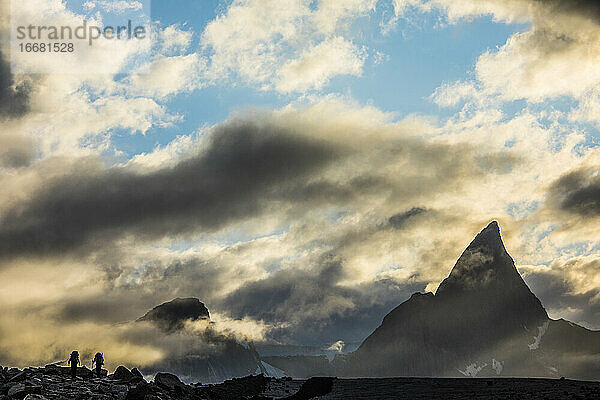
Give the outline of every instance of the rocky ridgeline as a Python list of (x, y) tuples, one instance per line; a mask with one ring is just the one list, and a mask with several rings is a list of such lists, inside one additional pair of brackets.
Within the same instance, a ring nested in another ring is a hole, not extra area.
[[(257, 400), (277, 399), (302, 400), (329, 393), (332, 387), (333, 378), (312, 378), (295, 388), (294, 393), (290, 393), (295, 385), (285, 385), (292, 380), (268, 378), (261, 375), (232, 379), (216, 385), (202, 386), (198, 385), (194, 386), (185, 384), (175, 375), (168, 373), (157, 373), (152, 382), (147, 382), (137, 368), (130, 370), (122, 366), (118, 367), (113, 374), (108, 375), (104, 369), (104, 376), (98, 377), (86, 367), (79, 367), (75, 379), (71, 378), (69, 368), (52, 364), (44, 367), (31, 367), (20, 370), (16, 368), (0, 367), (0, 400), (17, 399), (33, 400), (74, 399), (107, 400), (111, 399), (130, 400), (167, 400), (171, 399), (198, 400), (251, 399)], [(267, 396), (262, 393), (272, 393), (275, 387), (285, 388), (274, 396)]]

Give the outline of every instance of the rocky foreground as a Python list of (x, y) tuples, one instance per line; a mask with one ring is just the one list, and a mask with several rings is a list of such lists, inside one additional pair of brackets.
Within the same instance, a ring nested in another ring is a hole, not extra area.
[(600, 382), (577, 381), (565, 379), (491, 378), (378, 378), (340, 379), (328, 377), (317, 377), (306, 380), (276, 379), (260, 375), (234, 379), (215, 385), (187, 385), (171, 373), (158, 373), (151, 382), (146, 381), (141, 373), (135, 368), (131, 370), (121, 366), (112, 374), (98, 378), (87, 367), (79, 367), (77, 378), (72, 379), (68, 368), (55, 365), (40, 368), (29, 367), (23, 370), (0, 367), (0, 400), (17, 399), (33, 400), (74, 399), (168, 400), (172, 399), (233, 400), (253, 399), (258, 400), (276, 399), (303, 400), (317, 398), (322, 400), (343, 399), (367, 400), (388, 399), (428, 399), (432, 398), (461, 399), (467, 398), (474, 399), (600, 399)]
[(137, 368), (130, 370), (122, 366), (118, 367), (113, 374), (98, 377), (86, 367), (79, 367), (76, 379), (71, 378), (69, 368), (52, 364), (44, 367), (31, 367), (21, 370), (14, 368), (0, 367), (0, 400), (15, 399), (35, 400), (74, 399), (107, 400), (111, 399), (128, 400), (167, 400), (171, 399), (194, 400), (213, 400), (246, 399), (262, 400), (273, 399), (286, 399), (295, 400), (308, 399), (331, 392), (333, 378), (312, 378), (306, 381), (293, 381), (289, 378), (275, 379), (259, 375), (229, 380), (217, 385), (187, 385), (175, 375), (168, 373), (157, 373), (151, 382), (146, 381)]

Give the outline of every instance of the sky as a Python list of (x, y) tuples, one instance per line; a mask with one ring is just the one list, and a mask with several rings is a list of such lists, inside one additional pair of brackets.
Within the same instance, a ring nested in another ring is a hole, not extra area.
[[(389, 311), (417, 291), (434, 291), (473, 237), (492, 220), (499, 221), (504, 242), (520, 273), (553, 318), (564, 318), (592, 329), (600, 329), (600, 154), (598, 150), (600, 104), (600, 7), (595, 0), (316, 0), (151, 1), (152, 53), (132, 67), (128, 63), (139, 48), (126, 45), (108, 48), (100, 40), (86, 56), (45, 61), (46, 73), (19, 73), (11, 68), (10, 29), (14, 15), (47, 24), (80, 21), (87, 10), (128, 3), (92, 0), (83, 4), (53, 0), (1, 1), (0, 39), (0, 361), (19, 366), (58, 360), (74, 349), (111, 348), (110, 363), (151, 363), (164, 356), (166, 343), (130, 323), (156, 305), (177, 297), (196, 297), (205, 303), (220, 330), (257, 342), (326, 347), (363, 341)], [(93, 71), (130, 66), (112, 73)]]

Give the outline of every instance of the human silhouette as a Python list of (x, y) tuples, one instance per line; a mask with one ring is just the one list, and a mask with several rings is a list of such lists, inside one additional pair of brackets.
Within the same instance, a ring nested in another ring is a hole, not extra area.
[(103, 354), (99, 352), (97, 352), (94, 357), (92, 361), (92, 367), (96, 366), (96, 374), (99, 378), (101, 375), (102, 366), (104, 365), (104, 361)]
[(77, 366), (80, 364), (79, 355), (78, 351), (73, 351), (70, 356), (70, 357), (68, 361), (70, 365), (71, 369), (71, 374), (72, 378), (76, 378)]

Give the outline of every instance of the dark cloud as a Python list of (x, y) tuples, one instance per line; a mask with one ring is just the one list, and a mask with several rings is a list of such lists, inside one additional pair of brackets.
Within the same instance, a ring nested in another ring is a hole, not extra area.
[(9, 62), (5, 59), (3, 54), (0, 51), (0, 117), (18, 117), (24, 115), (29, 109), (29, 96), (31, 91), (31, 87), (29, 83), (25, 82), (15, 85), (14, 79), (11, 71)]
[(277, 341), (289, 344), (301, 344), (321, 345), (325, 343), (332, 343), (340, 339), (348, 343), (361, 341), (376, 327), (380, 324), (384, 316), (413, 293), (424, 289), (426, 284), (415, 278), (401, 284), (389, 279), (380, 279), (372, 282), (349, 286), (339, 284), (346, 276), (341, 261), (331, 257), (324, 257), (322, 265), (312, 269), (288, 269), (275, 272), (265, 279), (246, 284), (228, 296), (221, 305), (235, 317), (242, 318), (247, 316), (273, 324), (276, 328), (270, 332), (270, 337)]
[[(29, 111), (29, 98), (31, 90), (31, 84), (27, 81), (15, 85), (14, 79), (9, 62), (4, 57), (0, 50), (0, 119), (21, 117)], [(14, 133), (5, 131), (0, 133), (0, 167), (17, 168), (29, 165), (34, 156), (33, 145), (30, 140)]]
[(268, 199), (280, 197), (301, 177), (341, 156), (342, 150), (323, 141), (289, 133), (275, 127), (239, 121), (233, 121), (215, 129), (206, 142), (206, 150), (197, 156), (180, 162), (175, 166), (144, 174), (125, 168), (116, 168), (95, 172), (88, 171), (74, 172), (46, 185), (31, 201), (7, 212), (0, 222), (0, 256), (64, 252), (85, 244), (94, 236), (104, 238), (125, 232), (135, 232), (141, 236), (156, 237), (196, 230), (217, 230), (232, 221), (254, 216), (264, 208)]
[(549, 10), (554, 13), (570, 13), (584, 16), (585, 17), (600, 20), (600, 3), (596, 0), (534, 0), (534, 2)]
[[(369, 198), (383, 200), (391, 206), (399, 202), (416, 201), (446, 190), (460, 190), (461, 182), (487, 175), (479, 163), (474, 149), (466, 144), (447, 145), (427, 143), (416, 139), (357, 139), (350, 135), (343, 137), (298, 133), (299, 127), (288, 127), (272, 122), (266, 115), (265, 122), (253, 120), (234, 120), (215, 128), (201, 143), (201, 152), (172, 166), (144, 173), (125, 167), (104, 168), (80, 164), (47, 183), (27, 201), (5, 212), (0, 222), (0, 256), (41, 255), (60, 254), (83, 248), (88, 252), (128, 233), (143, 240), (203, 231), (210, 232), (265, 214), (294, 218), (323, 205), (345, 207), (365, 203)], [(392, 173), (390, 165), (405, 169), (405, 174)]]
[(115, 323), (135, 320), (153, 307), (178, 297), (196, 297), (203, 301), (209, 308), (216, 304), (222, 290), (232, 279), (243, 278), (222, 265), (195, 257), (175, 259), (167, 263), (153, 260), (140, 265), (133, 271), (118, 266), (106, 267), (101, 284), (104, 288), (104, 292), (91, 294), (85, 293), (78, 293), (76, 298), (70, 298), (60, 304), (53, 305), (53, 319), (68, 323), (86, 321), (97, 321)]
[(31, 162), (35, 155), (33, 144), (30, 140), (21, 136), (15, 135), (9, 132), (0, 133), (0, 166), (11, 168), (18, 168), (28, 166)]
[[(548, 311), (551, 317), (567, 319), (591, 329), (600, 329), (600, 304), (597, 300), (600, 296), (600, 289), (594, 289), (583, 291), (578, 290), (575, 284), (568, 279), (569, 269), (574, 268), (579, 261), (575, 259), (560, 268), (549, 268), (545, 270), (528, 270), (523, 273), (523, 278)], [(588, 272), (593, 275), (593, 271), (600, 267), (600, 262), (597, 260), (583, 264), (592, 271)]]
[(570, 213), (585, 217), (591, 217), (600, 215), (600, 176), (593, 174), (589, 169), (579, 169), (565, 174), (558, 179), (550, 186), (548, 199), (551, 206)]
[(409, 210), (401, 213), (399, 213), (394, 215), (389, 218), (389, 224), (395, 228), (399, 229), (405, 226), (405, 224), (412, 220), (415, 217), (428, 211), (424, 208), (418, 207), (414, 207)]

